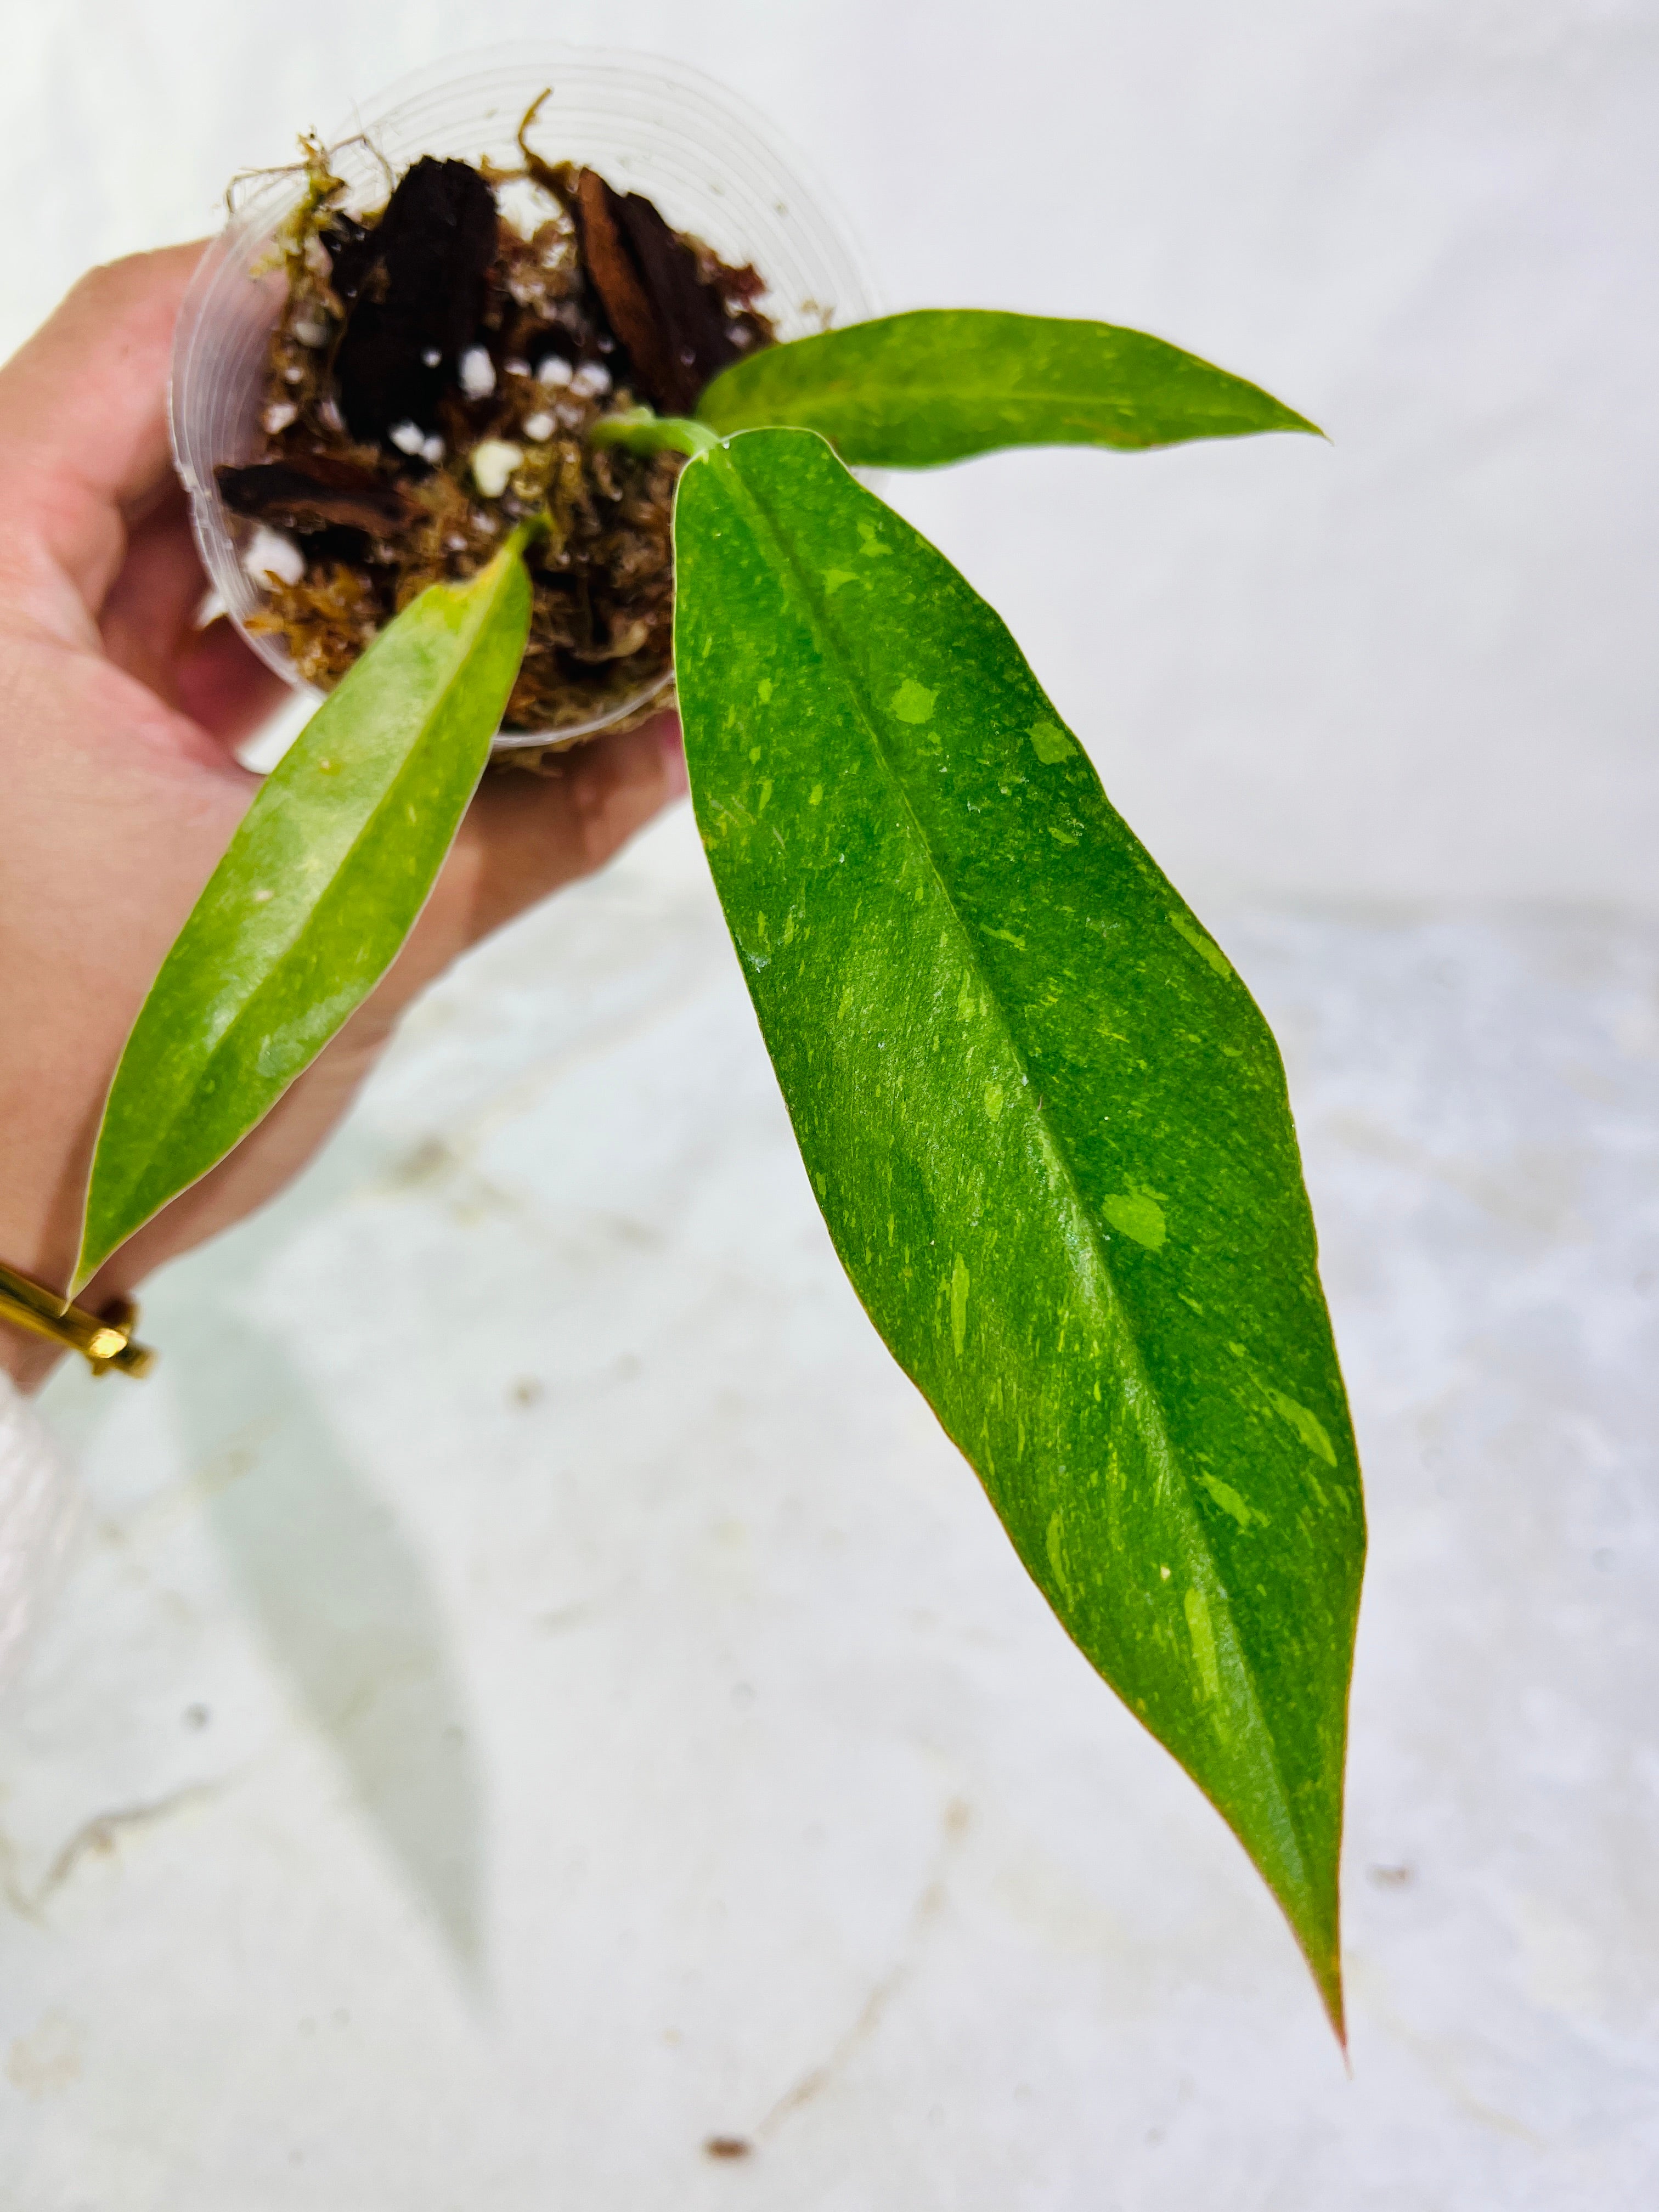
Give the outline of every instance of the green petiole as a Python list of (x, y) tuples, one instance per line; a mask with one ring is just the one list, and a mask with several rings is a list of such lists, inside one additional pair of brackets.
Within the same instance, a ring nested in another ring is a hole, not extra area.
[(722, 442), (719, 435), (702, 423), (687, 417), (659, 417), (650, 408), (643, 406), (611, 415), (596, 423), (590, 434), (591, 442), (599, 447), (615, 447), (641, 454), (673, 451), (694, 459)]

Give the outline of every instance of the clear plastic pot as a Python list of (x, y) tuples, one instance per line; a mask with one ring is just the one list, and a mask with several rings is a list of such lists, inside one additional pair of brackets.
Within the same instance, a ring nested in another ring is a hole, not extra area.
[[(452, 60), (405, 78), (353, 118), (330, 143), (331, 167), (349, 183), (343, 207), (357, 214), (385, 203), (390, 181), (422, 155), (518, 165), (517, 126), (538, 94), (549, 88), (532, 137), (543, 157), (592, 166), (621, 190), (638, 190), (653, 200), (672, 227), (701, 238), (731, 264), (753, 263), (771, 287), (762, 304), (784, 339), (873, 313), (872, 287), (841, 223), (772, 142), (765, 125), (732, 94), (681, 64), (591, 48), (522, 44)], [(248, 461), (260, 452), (268, 341), (283, 310), (286, 283), (275, 234), (304, 194), (304, 174), (298, 169), (252, 178), (237, 189), (232, 218), (205, 253), (179, 313), (173, 347), (169, 408), (175, 461), (190, 497), (194, 533), (212, 586), (255, 652), (300, 691), (313, 690), (295, 672), (281, 635), (246, 627), (264, 601), (240, 559), (252, 526), (230, 514), (216, 489), (215, 467)], [(566, 743), (635, 714), (672, 681), (671, 674), (590, 721), (544, 733), (502, 732), (497, 748)]]

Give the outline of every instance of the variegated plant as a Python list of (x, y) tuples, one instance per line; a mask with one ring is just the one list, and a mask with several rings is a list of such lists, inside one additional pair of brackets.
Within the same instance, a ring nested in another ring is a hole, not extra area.
[[(1150, 445), (1312, 427), (1256, 388), (1158, 340), (1107, 325), (962, 311), (902, 315), (764, 349), (715, 378), (691, 420), (612, 416), (597, 435), (687, 454), (675, 512), (677, 677), (696, 816), (737, 951), (834, 1244), (874, 1323), (982, 1480), (1024, 1562), (1082, 1651), (1221, 1809), (1283, 1906), (1340, 2033), (1338, 1881), (1347, 1693), (1364, 1538), (1359, 1474), (1278, 1050), (1229, 960), (1124, 823), (1000, 619), (942, 556), (848, 471), (855, 465), (929, 465), (1014, 444)], [(530, 602), (520, 535), (470, 583), (433, 587), (384, 629), (267, 781), (155, 983), (115, 1078), (97, 1147), (79, 1279), (239, 1141), (363, 1000), (412, 926), (480, 776), (524, 647)]]

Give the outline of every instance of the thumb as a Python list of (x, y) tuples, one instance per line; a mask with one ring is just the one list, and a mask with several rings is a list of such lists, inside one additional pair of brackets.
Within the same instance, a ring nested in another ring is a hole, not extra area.
[(465, 950), (556, 890), (602, 868), (660, 809), (687, 789), (678, 716), (671, 711), (629, 732), (599, 737), (555, 756), (533, 775), (507, 768), (488, 772), (420, 921), (369, 1006), (388, 1027), (410, 1000)]

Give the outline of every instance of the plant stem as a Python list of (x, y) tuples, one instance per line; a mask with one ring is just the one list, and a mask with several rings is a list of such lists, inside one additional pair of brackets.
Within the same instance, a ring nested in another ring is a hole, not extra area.
[(612, 446), (644, 454), (670, 450), (694, 459), (722, 442), (717, 434), (700, 422), (683, 417), (658, 417), (650, 408), (641, 407), (606, 416), (595, 424), (589, 436), (595, 446)]

